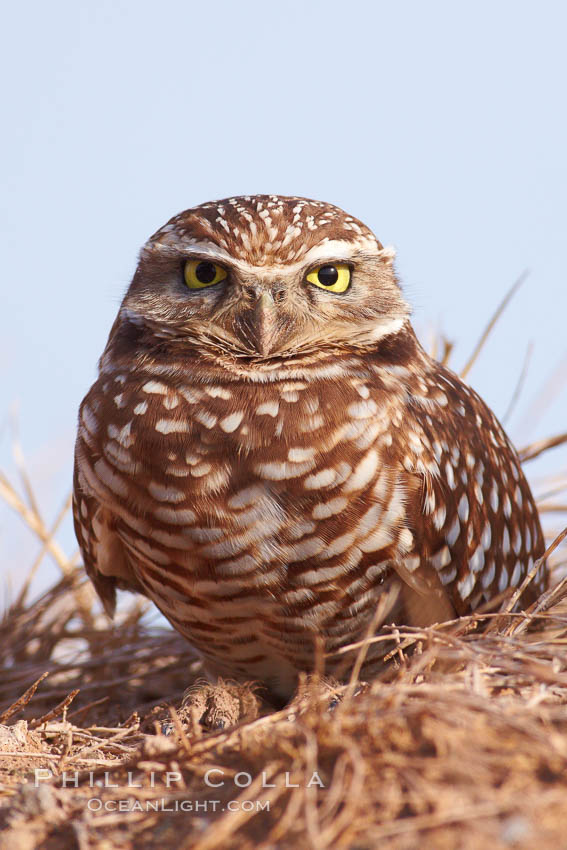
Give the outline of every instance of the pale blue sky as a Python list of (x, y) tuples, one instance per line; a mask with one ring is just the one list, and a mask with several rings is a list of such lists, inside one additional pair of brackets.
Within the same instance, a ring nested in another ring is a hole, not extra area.
[[(493, 308), (523, 269), (531, 274), (469, 379), (501, 416), (509, 402), (529, 340), (535, 347), (523, 400), (508, 428), (519, 444), (567, 427), (567, 388), (540, 416), (538, 396), (548, 378), (567, 372), (567, 253), (565, 245), (567, 193), (565, 4), (557, 2), (334, 2), (178, 2), (54, 0), (7, 5), (3, 14), (2, 63), (4, 129), (0, 143), (4, 189), (1, 213), (3, 239), (2, 306), (0, 320), (0, 468), (11, 470), (10, 419), (16, 407), (22, 443), (46, 518), (54, 516), (69, 487), (76, 409), (95, 374), (95, 366), (143, 240), (175, 213), (200, 202), (233, 194), (261, 192), (304, 195), (337, 203), (370, 225), (383, 243), (396, 245), (399, 271), (419, 329), (439, 323), (458, 344), (454, 365), (462, 365)], [(2, 567), (17, 580), (37, 549), (8, 510), (0, 508), (0, 555)], [(548, 466), (567, 466), (566, 454), (558, 451)], [(73, 539), (67, 528), (61, 539), (70, 548)]]

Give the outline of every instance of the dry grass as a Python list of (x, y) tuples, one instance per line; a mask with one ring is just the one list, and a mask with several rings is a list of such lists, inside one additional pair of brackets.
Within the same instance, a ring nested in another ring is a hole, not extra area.
[[(565, 551), (559, 536), (550, 558), (555, 577), (552, 589), (527, 613), (509, 614), (513, 600), (503, 598), (500, 611), (426, 629), (385, 629), (397, 645), (387, 677), (368, 686), (332, 688), (314, 678), (305, 682), (295, 702), (283, 711), (268, 713), (228, 731), (204, 734), (195, 713), (181, 707), (183, 691), (202, 675), (200, 662), (180, 636), (149, 622), (146, 603), (133, 598), (113, 625), (101, 614), (90, 584), (54, 540), (64, 510), (50, 529), (43, 522), (23, 469), (21, 493), (2, 475), (0, 493), (42, 541), (42, 551), (31, 571), (35, 575), (42, 557), (49, 554), (61, 570), (61, 579), (33, 602), (29, 602), (31, 575), (0, 625), (0, 848), (104, 850), (115, 848), (380, 848), (556, 848), (564, 846), (567, 814), (567, 606), (561, 600), (567, 589)], [(555, 476), (539, 502), (550, 542), (567, 522), (567, 475)], [(523, 449), (524, 461), (567, 441), (564, 435)], [(350, 648), (354, 658), (365, 646)]]

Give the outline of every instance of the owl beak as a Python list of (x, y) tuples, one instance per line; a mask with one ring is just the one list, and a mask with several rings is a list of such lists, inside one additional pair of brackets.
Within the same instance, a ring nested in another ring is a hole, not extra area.
[(253, 322), (255, 334), (255, 341), (258, 352), (263, 356), (267, 356), (273, 351), (277, 336), (277, 324), (276, 307), (271, 293), (264, 291), (256, 303), (254, 309)]

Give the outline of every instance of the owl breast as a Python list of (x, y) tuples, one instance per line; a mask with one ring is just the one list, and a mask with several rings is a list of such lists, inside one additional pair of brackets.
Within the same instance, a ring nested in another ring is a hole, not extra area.
[[(445, 615), (465, 611), (494, 594), (495, 585), (518, 584), (541, 541), (539, 522), (515, 455), (503, 465), (499, 457), (505, 436), (479, 398), (460, 389), (447, 372), (444, 381), (353, 357), (341, 360), (339, 383), (331, 363), (306, 378), (250, 382), (218, 374), (197, 382), (152, 368), (131, 374), (108, 368), (86, 397), (81, 410), (77, 457), (75, 517), (81, 546), (107, 579), (144, 592), (221, 674), (261, 678), (276, 694), (289, 695), (298, 671), (312, 666), (315, 636), (322, 634), (332, 673), (334, 651), (363, 635), (385, 582), (398, 573), (417, 595), (442, 591), (448, 600)], [(521, 525), (502, 503), (504, 480), (515, 481), (517, 500), (528, 506), (527, 521)], [(442, 417), (446, 438), (438, 429)]]

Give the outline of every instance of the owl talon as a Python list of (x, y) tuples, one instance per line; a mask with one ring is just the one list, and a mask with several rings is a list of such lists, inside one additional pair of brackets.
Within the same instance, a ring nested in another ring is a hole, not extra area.
[[(339, 692), (335, 693), (330, 699), (326, 710), (331, 713), (343, 702), (345, 687)], [(354, 699), (365, 693), (369, 689), (369, 684), (364, 681), (359, 681), (352, 695)]]

